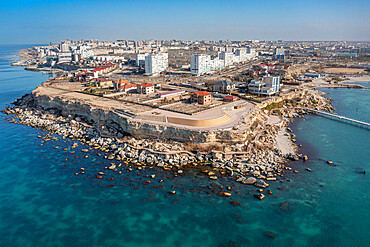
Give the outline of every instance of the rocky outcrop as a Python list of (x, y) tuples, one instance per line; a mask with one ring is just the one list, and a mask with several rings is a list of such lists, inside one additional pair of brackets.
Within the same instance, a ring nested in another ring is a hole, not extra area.
[(203, 131), (199, 130), (181, 128), (157, 124), (153, 124), (146, 122), (137, 121), (134, 119), (124, 118), (118, 115), (111, 109), (98, 108), (91, 105), (86, 102), (75, 100), (66, 100), (61, 97), (53, 97), (43, 94), (34, 93), (23, 97), (19, 102), (26, 103), (27, 105), (47, 113), (55, 114), (67, 117), (69, 116), (73, 119), (79, 119), (83, 122), (94, 125), (104, 135), (110, 135), (120, 137), (127, 135), (146, 137), (156, 137), (181, 141), (187, 141), (207, 143), (217, 141), (231, 143), (239, 142), (245, 139), (247, 134), (241, 131), (231, 130), (224, 131), (218, 130)]

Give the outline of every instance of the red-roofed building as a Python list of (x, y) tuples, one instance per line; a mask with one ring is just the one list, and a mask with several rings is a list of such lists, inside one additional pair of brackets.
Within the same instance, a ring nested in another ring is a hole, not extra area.
[(128, 80), (119, 79), (119, 80), (114, 81), (113, 84), (114, 88), (117, 89), (124, 85), (130, 84)]
[(120, 86), (118, 89), (119, 92), (126, 92), (124, 93), (131, 92), (137, 90), (137, 85), (133, 84), (127, 84)]
[(232, 95), (228, 95), (226, 96), (222, 99), (226, 102), (233, 102), (239, 99), (238, 98), (238, 97)]
[(91, 81), (90, 82), (90, 86), (95, 87), (101, 87), (108, 88), (113, 86), (113, 81), (107, 78), (98, 78), (96, 79), (95, 79)]
[(141, 94), (149, 94), (154, 93), (154, 85), (153, 85), (150, 83), (143, 83), (141, 84), (137, 87), (137, 91)]
[(117, 67), (116, 65), (112, 63), (107, 63), (109, 64), (103, 65), (98, 67), (93, 70), (94, 76), (96, 78), (100, 76), (101, 75), (103, 75), (112, 71)]
[(191, 102), (196, 102), (203, 105), (208, 104), (212, 102), (212, 96), (209, 92), (205, 91), (198, 91), (191, 94), (191, 99), (190, 97)]

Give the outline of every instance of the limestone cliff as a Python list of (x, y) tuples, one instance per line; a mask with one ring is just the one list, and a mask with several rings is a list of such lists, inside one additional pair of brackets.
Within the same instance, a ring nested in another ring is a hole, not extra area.
[(233, 129), (227, 130), (209, 130), (211, 131), (189, 129), (150, 123), (142, 121), (138, 121), (118, 116), (113, 110), (106, 107), (99, 107), (84, 101), (77, 99), (68, 99), (60, 96), (43, 94), (36, 90), (33, 93), (23, 98), (22, 101), (31, 107), (34, 107), (46, 113), (60, 115), (84, 122), (92, 125), (98, 129), (104, 135), (112, 135), (120, 137), (128, 134), (133, 136), (150, 137), (157, 137), (182, 141), (202, 142), (204, 143), (213, 142), (234, 143), (241, 142), (246, 139), (246, 131)]

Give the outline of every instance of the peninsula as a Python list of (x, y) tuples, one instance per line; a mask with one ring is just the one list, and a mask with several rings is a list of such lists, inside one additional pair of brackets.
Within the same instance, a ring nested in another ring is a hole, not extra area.
[[(334, 56), (328, 60), (326, 53), (312, 54), (309, 49), (301, 51), (302, 42), (266, 43), (249, 41), (237, 42), (135, 41), (104, 42), (90, 41), (65, 41), (60, 44), (31, 48), (20, 52), (20, 60), (12, 64), (26, 66), (28, 70), (45, 71), (54, 75), (29, 94), (16, 101), (13, 106), (2, 111), (11, 116), (9, 122), (40, 128), (79, 141), (102, 151), (108, 160), (126, 163), (136, 167), (151, 165), (180, 174), (186, 166), (201, 166), (211, 180), (227, 174), (236, 177), (238, 182), (266, 188), (269, 181), (279, 179), (285, 170), (292, 169), (283, 164), (287, 160), (309, 159), (298, 153), (295, 144), (295, 136), (288, 127), (294, 118), (303, 117), (307, 108), (327, 112), (334, 112), (330, 99), (315, 89), (321, 87), (339, 87), (364, 88), (360, 85), (343, 83), (348, 77), (341, 72), (368, 77), (368, 67), (355, 62), (352, 54)], [(332, 46), (330, 42), (307, 44), (316, 47)], [(117, 164), (113, 164), (108, 168), (114, 170)]]

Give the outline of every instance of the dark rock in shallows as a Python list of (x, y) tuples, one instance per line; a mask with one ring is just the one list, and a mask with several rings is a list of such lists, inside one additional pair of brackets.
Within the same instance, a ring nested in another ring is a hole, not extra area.
[(260, 200), (264, 199), (265, 197), (265, 195), (261, 193), (255, 193), (254, 196)]
[(276, 237), (276, 234), (274, 232), (270, 231), (266, 231), (265, 233), (264, 231), (264, 236), (265, 236), (272, 239)]

